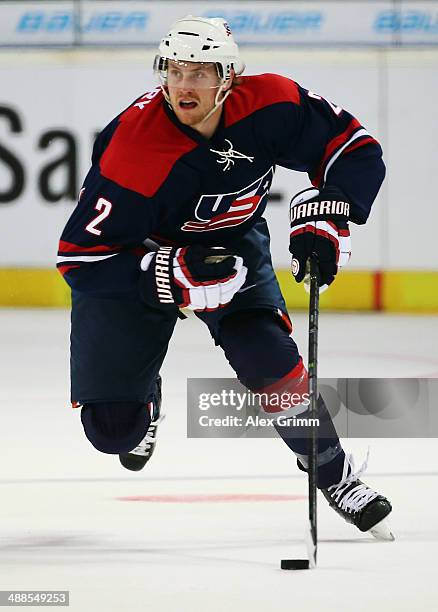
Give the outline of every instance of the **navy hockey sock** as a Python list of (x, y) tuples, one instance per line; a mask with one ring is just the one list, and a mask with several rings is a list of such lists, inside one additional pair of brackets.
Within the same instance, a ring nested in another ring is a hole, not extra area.
[[(300, 394), (307, 392), (307, 373), (303, 365), (296, 345), (286, 329), (280, 325), (272, 311), (262, 310), (256, 310), (229, 316), (222, 322), (220, 343), (230, 364), (235, 371), (239, 380), (251, 391), (259, 393), (266, 391), (280, 395), (285, 392)], [(320, 396), (318, 403), (318, 417), (320, 422), (318, 440), (318, 487), (325, 488), (341, 480), (345, 455), (330, 416), (324, 402)], [(308, 464), (308, 438), (306, 428), (297, 429), (277, 425), (276, 430), (287, 445), (296, 455), (299, 468), (305, 471)], [(305, 406), (298, 408), (299, 418), (304, 419), (309, 416)], [(272, 415), (280, 409), (268, 405), (263, 408)], [(286, 413), (281, 409), (282, 415)]]
[[(319, 421), (318, 434), (318, 452), (317, 457), (318, 473), (317, 486), (322, 489), (339, 482), (342, 477), (345, 455), (330, 415), (323, 399), (319, 395), (317, 409), (317, 417)], [(309, 460), (308, 440), (309, 434), (306, 426), (300, 426), (297, 430), (294, 426), (290, 427), (279, 425), (274, 425), (277, 431), (287, 445), (296, 454), (298, 467), (303, 471), (307, 471)], [(299, 412), (298, 419), (310, 419), (309, 410)]]

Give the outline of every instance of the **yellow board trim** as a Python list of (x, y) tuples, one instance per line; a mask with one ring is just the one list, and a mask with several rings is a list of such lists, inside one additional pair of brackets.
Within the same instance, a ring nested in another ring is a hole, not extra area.
[(65, 307), (70, 305), (70, 289), (57, 270), (52, 269), (28, 268), (0, 268), (0, 306), (33, 307)]
[[(367, 271), (350, 271), (339, 275), (334, 284), (320, 296), (320, 305), (322, 309), (331, 310), (355, 310), (368, 311), (374, 309), (374, 276), (373, 272)], [(296, 283), (288, 269), (283, 269), (276, 272), (279, 283), (288, 308), (292, 310), (308, 308), (309, 298), (302, 283)]]
[(434, 271), (392, 271), (383, 273), (382, 288), (382, 300), (386, 311), (395, 312), (438, 313), (438, 272)]
[[(438, 313), (438, 271), (368, 271), (346, 270), (339, 274), (335, 282), (320, 298), (321, 308), (325, 310), (343, 310), (364, 311), (381, 310), (387, 312), (410, 313)], [(70, 303), (70, 289), (56, 270), (37, 268), (0, 268), (0, 306), (9, 307), (68, 307)], [(308, 296), (302, 284), (295, 283), (288, 269), (278, 269), (276, 273), (288, 308), (292, 310), (306, 309), (308, 305)]]

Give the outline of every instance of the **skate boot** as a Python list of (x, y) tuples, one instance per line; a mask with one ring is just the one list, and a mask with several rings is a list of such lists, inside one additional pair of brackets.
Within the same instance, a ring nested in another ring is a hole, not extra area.
[(392, 509), (390, 502), (383, 496), (373, 490), (358, 479), (366, 469), (368, 456), (360, 469), (355, 473), (352, 455), (346, 455), (344, 465), (342, 478), (340, 482), (321, 490), (329, 505), (348, 522), (354, 524), (361, 532), (370, 532), (376, 539), (392, 541), (394, 537), (387, 523), (384, 519), (388, 516)]
[(155, 448), (158, 425), (164, 417), (161, 413), (161, 377), (159, 376), (156, 382), (156, 391), (152, 402), (148, 402), (148, 407), (151, 413), (151, 421), (146, 435), (136, 448), (128, 453), (119, 454), (120, 463), (127, 469), (133, 471), (139, 471), (144, 467), (151, 457)]

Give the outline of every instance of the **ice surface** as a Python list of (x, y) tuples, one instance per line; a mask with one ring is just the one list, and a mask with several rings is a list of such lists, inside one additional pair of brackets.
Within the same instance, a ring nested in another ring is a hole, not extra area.
[[(145, 471), (135, 474), (125, 471), (115, 458), (95, 452), (82, 434), (78, 411), (69, 409), (68, 354), (69, 315), (66, 311), (4, 310), (0, 312), (0, 390), (1, 446), (0, 481), (0, 589), (69, 589), (71, 610), (115, 611), (125, 610), (230, 612), (278, 610), (357, 612), (437, 610), (438, 595), (436, 568), (438, 529), (436, 515), (437, 483), (436, 440), (347, 440), (345, 444), (360, 464), (370, 443), (371, 455), (366, 482), (385, 493), (393, 502), (392, 526), (398, 541), (382, 544), (348, 526), (328, 508), (323, 497), (319, 501), (319, 563), (317, 571), (281, 572), (279, 559), (303, 556), (307, 506), (305, 477), (297, 470), (292, 454), (280, 440), (188, 440), (185, 433), (185, 385), (187, 377), (224, 377), (233, 375), (219, 348), (214, 348), (206, 329), (194, 317), (178, 325), (163, 370), (165, 420), (160, 429), (157, 451)], [(322, 314), (320, 324), (320, 377), (357, 376), (438, 376), (438, 318), (406, 316)], [(173, 502), (120, 501), (120, 497), (204, 495), (205, 502)], [(306, 320), (304, 315), (294, 316), (295, 338), (306, 353)], [(298, 496), (297, 500), (247, 502), (238, 497), (252, 494)], [(228, 501), (208, 501), (208, 495), (227, 495)]]

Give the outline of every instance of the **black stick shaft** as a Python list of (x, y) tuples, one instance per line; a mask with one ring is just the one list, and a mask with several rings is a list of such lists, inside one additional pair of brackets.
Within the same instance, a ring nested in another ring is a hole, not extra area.
[[(319, 305), (319, 273), (317, 256), (313, 253), (310, 262), (310, 287), (309, 320), (308, 374), (309, 386), (309, 396), (310, 404), (309, 415), (311, 419), (316, 419), (318, 415), (317, 403), (318, 399), (317, 369), (318, 361), (318, 327)], [(317, 436), (318, 430), (316, 425), (309, 426), (309, 460), (308, 475), (309, 497), (309, 518), (311, 537), (313, 548), (311, 552), (314, 558), (310, 560), (316, 567), (317, 553)]]

